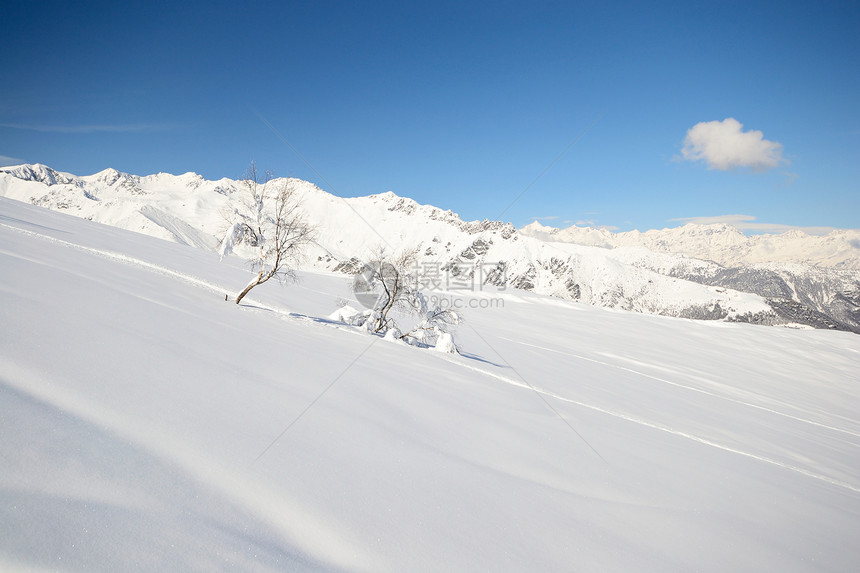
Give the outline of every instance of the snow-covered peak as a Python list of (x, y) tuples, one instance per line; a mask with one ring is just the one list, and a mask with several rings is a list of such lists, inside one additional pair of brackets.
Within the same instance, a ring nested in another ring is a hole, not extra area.
[(524, 234), (530, 236), (536, 236), (540, 234), (545, 235), (552, 235), (559, 232), (558, 228), (541, 224), (539, 221), (536, 220), (531, 223), (521, 228), (520, 231)]
[(108, 180), (115, 179), (119, 177), (124, 174), (113, 168), (107, 168), (88, 177), (94, 180)]
[(391, 191), (387, 191), (382, 193), (370, 195), (365, 198), (354, 198), (359, 200), (365, 199), (373, 203), (381, 204), (385, 205), (386, 210), (393, 212), (400, 212), (409, 215), (417, 213), (436, 219), (445, 219), (462, 223), (462, 221), (458, 215), (449, 210), (443, 210), (437, 207), (431, 205), (421, 204), (414, 200), (407, 197), (402, 197)]
[(710, 223), (706, 224), (700, 223), (688, 223), (678, 227), (661, 229), (664, 231), (671, 231), (675, 230), (681, 234), (700, 235), (715, 235), (724, 234), (744, 236), (740, 229), (732, 225), (724, 223)]
[(389, 190), (381, 193), (369, 195), (370, 198), (374, 198), (385, 201), (394, 201), (402, 198), (397, 195), (393, 191)]
[(144, 176), (139, 178), (142, 185), (147, 186), (161, 186), (180, 187), (184, 186), (191, 187), (196, 187), (206, 181), (200, 174), (190, 171), (180, 175), (176, 175), (168, 173), (160, 172), (156, 174)]
[(124, 183), (133, 182), (140, 179), (136, 176), (134, 176), (124, 173), (112, 168), (109, 168), (87, 177), (81, 177), (80, 179), (88, 182), (110, 186)]
[(19, 180), (40, 182), (50, 186), (51, 185), (71, 183), (75, 177), (66, 173), (59, 172), (45, 165), (37, 163), (38, 164), (25, 164), (0, 168), (0, 173), (7, 173)]

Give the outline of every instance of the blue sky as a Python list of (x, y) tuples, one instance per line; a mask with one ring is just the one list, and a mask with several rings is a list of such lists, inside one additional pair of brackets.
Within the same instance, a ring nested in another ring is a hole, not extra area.
[(704, 217), (733, 222), (750, 232), (780, 230), (783, 226), (860, 228), (860, 2), (433, 2), (261, 2), (249, 3), (23, 2), (8, 5), (1, 23), (3, 80), (0, 90), (0, 159), (3, 163), (38, 162), (83, 176), (110, 167), (136, 174), (197, 172), (208, 178), (239, 177), (252, 159), (277, 175), (302, 177), (337, 195), (352, 196), (390, 191), (457, 212), (466, 219), (500, 218), (521, 226), (536, 218), (555, 227), (587, 222), (620, 230), (661, 228)]

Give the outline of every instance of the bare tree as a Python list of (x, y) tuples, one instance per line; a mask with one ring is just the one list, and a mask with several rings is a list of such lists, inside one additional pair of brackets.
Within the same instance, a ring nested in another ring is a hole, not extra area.
[(304, 248), (313, 238), (314, 230), (303, 215), (293, 182), (289, 180), (274, 180), (271, 171), (261, 175), (252, 161), (242, 181), (242, 188), (228, 215), (231, 224), (222, 241), (220, 253), (222, 258), (231, 252), (235, 244), (244, 243), (254, 249), (254, 254), (249, 261), (256, 275), (235, 298), (237, 305), (255, 287), (274, 277), (281, 281), (295, 277), (295, 268), (300, 261)]
[(393, 317), (389, 316), (394, 309), (410, 311), (415, 308), (418, 302), (414, 294), (418, 292), (416, 278), (410, 271), (416, 260), (416, 250), (408, 250), (396, 255), (389, 255), (380, 247), (374, 254), (373, 260), (365, 265), (362, 273), (356, 277), (358, 282), (364, 281), (364, 285), (376, 298), (373, 304), (373, 312), (366, 326), (369, 331), (376, 333), (384, 332), (395, 326)]
[[(430, 307), (420, 287), (420, 279), (415, 271), (418, 251), (408, 250), (395, 255), (387, 255), (384, 249), (378, 249), (372, 262), (365, 264), (362, 272), (356, 276), (353, 288), (361, 302), (372, 308), (358, 319), (368, 331), (423, 345), (435, 345), (437, 349), (449, 352), (457, 352), (451, 333), (453, 327), (461, 322), (461, 317), (453, 309), (444, 309), (439, 306)], [(418, 322), (405, 333), (401, 332), (394, 316), (398, 311), (418, 318)]]

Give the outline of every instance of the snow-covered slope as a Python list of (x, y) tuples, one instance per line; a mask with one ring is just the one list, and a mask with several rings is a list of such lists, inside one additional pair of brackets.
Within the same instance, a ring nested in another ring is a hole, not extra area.
[(860, 560), (856, 534), (860, 527), (860, 337), (841, 332), (779, 329), (617, 312), (514, 290), (460, 295), (463, 304), (492, 295), (505, 304), (470, 308), (456, 338), (464, 354), (453, 357), (386, 341), (324, 318), (350, 290), (341, 274), (304, 272), (298, 286), (260, 286), (242, 307), (224, 301), (223, 295), (246, 283), (249, 273), (240, 260), (135, 234), (0, 198), (0, 567), (4, 571), (572, 571), (851, 571)]
[[(509, 224), (487, 221), (464, 222), (454, 213), (390, 193), (347, 199), (334, 196), (303, 180), (273, 180), (273, 184), (292, 184), (311, 222), (317, 226), (317, 241), (307, 254), (308, 268), (352, 272), (380, 246), (392, 251), (408, 248), (418, 250), (421, 275), (435, 286), (480, 290), (486, 285), (521, 289), (611, 308), (682, 317), (837, 328), (860, 331), (860, 312), (854, 291), (860, 292), (860, 271), (824, 269), (815, 276), (825, 281), (825, 294), (814, 300), (804, 292), (793, 292), (791, 297), (774, 302), (766, 291), (749, 287), (749, 283), (710, 280), (721, 276), (712, 263), (674, 256), (639, 248), (634, 261), (626, 250), (549, 241), (521, 234)], [(185, 244), (213, 250), (228, 225), (223, 215), (231, 200), (242, 192), (241, 183), (233, 180), (207, 181), (195, 174), (135, 176), (108, 170), (85, 178), (58, 172), (40, 164), (0, 169), (0, 195)], [(679, 265), (708, 270), (690, 275), (678, 272)]]
[(220, 214), (227, 202), (221, 183), (231, 186), (235, 183), (226, 179), (219, 182), (204, 181), (200, 175), (189, 173), (178, 176), (163, 173), (142, 177), (121, 173), (113, 169), (107, 169), (94, 175), (81, 177), (55, 171), (47, 166), (37, 164), (0, 168), (0, 195), (56, 210), (60, 210), (76, 216), (186, 244), (213, 249), (217, 246), (217, 237), (224, 223)]
[(713, 261), (728, 267), (765, 263), (799, 263), (812, 266), (860, 270), (860, 230), (840, 229), (821, 236), (810, 235), (798, 230), (793, 230), (778, 234), (764, 234), (747, 236), (735, 227), (727, 224), (691, 224), (659, 230), (616, 232), (603, 229), (573, 226), (561, 229), (543, 225), (536, 221), (520, 229), (521, 234), (555, 242), (562, 242), (611, 248), (630, 246), (641, 246), (657, 252), (686, 255), (690, 257)]

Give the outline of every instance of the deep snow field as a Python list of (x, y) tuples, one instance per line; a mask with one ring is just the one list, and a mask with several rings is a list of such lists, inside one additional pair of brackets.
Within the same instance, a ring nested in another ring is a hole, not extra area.
[(608, 310), (512, 290), (458, 294), (466, 322), (455, 333), (462, 355), (454, 356), (384, 340), (326, 318), (350, 295), (348, 276), (303, 272), (299, 284), (259, 286), (238, 306), (223, 299), (244, 287), (251, 276), (244, 261), (106, 226), (0, 197), (0, 571), (602, 571), (853, 571), (860, 562), (860, 338), (856, 334), (685, 320)]

